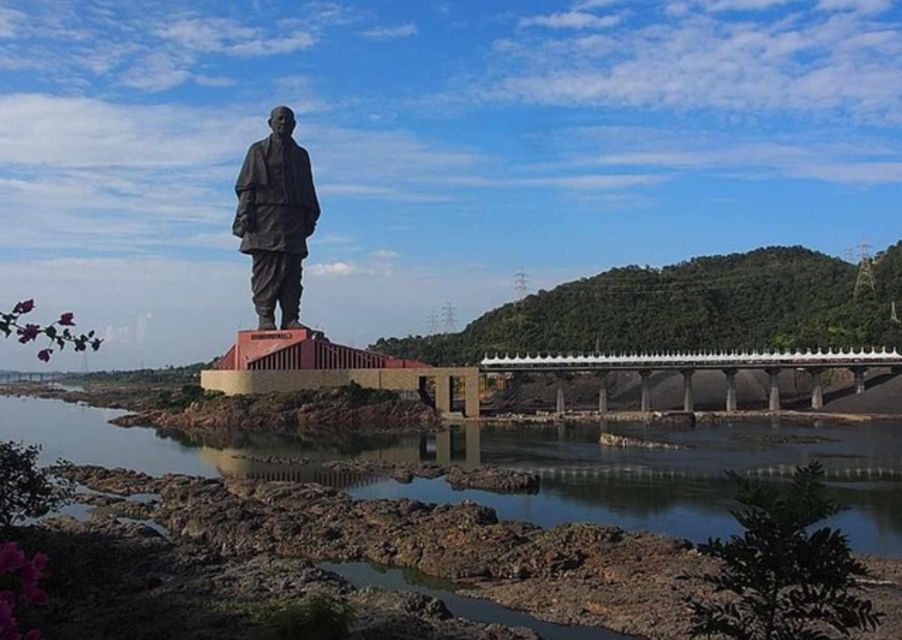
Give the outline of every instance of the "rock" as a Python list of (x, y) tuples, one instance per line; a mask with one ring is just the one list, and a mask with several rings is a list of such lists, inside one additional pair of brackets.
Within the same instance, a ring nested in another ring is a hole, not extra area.
[(605, 446), (620, 448), (635, 448), (658, 449), (681, 450), (688, 449), (687, 446), (664, 442), (652, 441), (626, 436), (617, 435), (609, 432), (602, 432), (599, 438), (599, 443)]
[(451, 467), (446, 476), (446, 480), (455, 490), (466, 489), (480, 489), (499, 492), (516, 493), (538, 493), (540, 485), (540, 477), (534, 473), (489, 467), (481, 467), (471, 470), (465, 470), (459, 467)]

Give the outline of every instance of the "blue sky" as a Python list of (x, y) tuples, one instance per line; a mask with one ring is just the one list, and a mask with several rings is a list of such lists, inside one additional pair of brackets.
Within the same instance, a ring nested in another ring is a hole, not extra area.
[[(295, 108), (300, 123), (295, 138), (311, 152), (323, 213), (306, 265), (303, 318), (339, 341), (364, 346), (379, 336), (425, 332), (429, 315), (450, 301), (457, 310), (458, 326), (516, 295), (513, 274), (524, 268), (532, 290), (626, 263), (662, 265), (704, 254), (725, 253), (776, 244), (801, 244), (838, 256), (865, 240), (878, 250), (902, 237), (902, 8), (891, 0), (452, 1), (288, 2), (164, 2), (34, 0), (0, 2), (0, 221), (0, 292), (10, 305), (24, 296), (37, 298), (36, 319), (50, 320), (60, 311), (75, 311), (81, 326), (99, 328), (108, 345), (88, 362), (89, 368), (174, 365), (209, 358), (229, 345), (236, 328), (254, 324), (248, 293), (249, 264), (228, 232), (235, 204), (232, 186), (248, 144), (265, 136), (268, 109), (282, 102)], [(0, 366), (32, 367), (33, 353), (0, 343)], [(79, 369), (82, 358), (63, 354), (54, 364)]]

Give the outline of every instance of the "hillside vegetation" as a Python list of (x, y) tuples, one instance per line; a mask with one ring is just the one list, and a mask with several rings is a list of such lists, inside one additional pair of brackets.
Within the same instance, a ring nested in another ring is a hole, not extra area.
[(859, 266), (801, 247), (767, 247), (746, 253), (697, 258), (661, 269), (629, 265), (533, 294), (520, 301), (506, 304), (481, 316), (459, 333), (401, 338), (383, 338), (370, 348), (383, 353), (422, 360), (434, 364), (476, 363), (485, 353), (663, 350), (667, 349), (794, 348), (872, 345), (902, 345), (902, 328), (891, 320), (891, 302), (895, 299), (902, 315), (902, 241), (876, 256), (873, 263), (877, 286), (876, 292), (866, 289), (853, 297)]

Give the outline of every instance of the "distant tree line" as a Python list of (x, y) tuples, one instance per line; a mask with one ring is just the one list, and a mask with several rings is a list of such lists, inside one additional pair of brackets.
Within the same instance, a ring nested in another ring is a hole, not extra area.
[(379, 339), (371, 348), (382, 353), (438, 364), (465, 364), (477, 362), (485, 353), (566, 352), (604, 352), (752, 348), (818, 348), (870, 345), (902, 346), (902, 327), (891, 319), (891, 302), (898, 301), (902, 313), (902, 241), (874, 257), (876, 290), (864, 289), (854, 296), (858, 266), (802, 247), (768, 247), (745, 253), (697, 258), (661, 269), (636, 266), (617, 268), (529, 296), (486, 313), (456, 334)]

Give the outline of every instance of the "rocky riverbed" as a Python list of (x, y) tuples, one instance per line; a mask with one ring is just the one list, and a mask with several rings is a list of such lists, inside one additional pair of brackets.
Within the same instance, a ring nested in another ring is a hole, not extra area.
[[(493, 510), (468, 502), (457, 505), (434, 505), (411, 500), (356, 500), (339, 491), (313, 484), (232, 479), (212, 480), (173, 475), (148, 479), (144, 486), (134, 474), (75, 470), (72, 477), (104, 491), (129, 488), (142, 493), (159, 492), (152, 517), (173, 535), (173, 549), (195, 549), (223, 571), (250, 561), (276, 566), (308, 567), (311, 561), (368, 561), (391, 566), (416, 568), (426, 574), (456, 580), (471, 593), (555, 622), (601, 626), (654, 639), (678, 640), (686, 637), (689, 597), (709, 593), (700, 575), (717, 567), (689, 543), (659, 535), (626, 532), (618, 528), (574, 523), (545, 529), (523, 522), (499, 521)], [(864, 558), (873, 573), (864, 591), (888, 617), (879, 631), (857, 637), (889, 639), (902, 636), (902, 561)], [(196, 571), (214, 571), (199, 560)], [(304, 581), (284, 572), (281, 581), (290, 578), (299, 584)]]
[(339, 576), (316, 568), (308, 559), (270, 555), (224, 553), (185, 537), (171, 540), (146, 523), (119, 520), (100, 510), (83, 522), (70, 517), (53, 518), (40, 526), (18, 529), (19, 542), (30, 552), (41, 550), (49, 554), (52, 576), (44, 582), (51, 598), (48, 607), (32, 608), (33, 618), (28, 622), (42, 629), (46, 637), (58, 640), (81, 640), (85, 638), (128, 638), (132, 640), (158, 640), (163, 637), (184, 640), (245, 640), (263, 637), (256, 613), (315, 595), (325, 595), (340, 603), (352, 606), (355, 613), (351, 640), (404, 639), (455, 640), (540, 640), (532, 630), (476, 623), (454, 618), (440, 600), (419, 594), (386, 591), (372, 588), (355, 589)]

